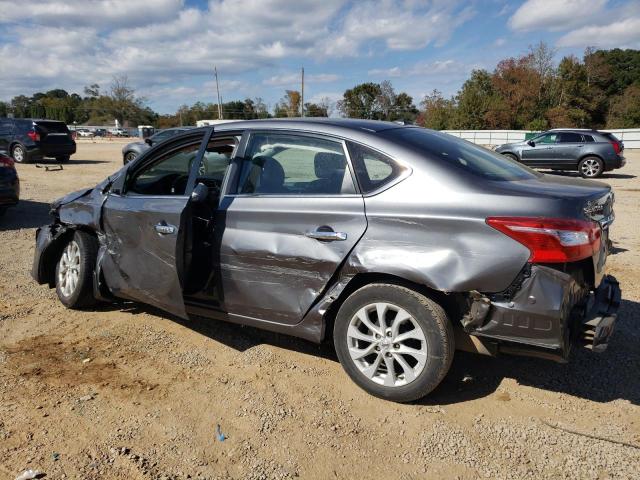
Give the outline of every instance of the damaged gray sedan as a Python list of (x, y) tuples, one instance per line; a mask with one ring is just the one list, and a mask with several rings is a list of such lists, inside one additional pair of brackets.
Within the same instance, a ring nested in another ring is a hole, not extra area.
[(431, 392), (447, 374), (456, 348), (494, 355), (502, 352), (537, 356), (564, 361), (575, 343), (602, 352), (613, 330), (621, 293), (615, 278), (605, 275), (609, 229), (613, 217), (613, 192), (603, 183), (540, 174), (507, 158), (445, 134), (416, 127), (370, 121), (325, 119), (246, 121), (193, 130), (159, 143), (96, 187), (68, 195), (52, 204), (53, 223), (38, 230), (32, 276), (40, 283), (55, 287), (61, 302), (69, 308), (86, 308), (98, 301), (131, 300), (152, 305), (183, 318), (193, 315), (253, 326), (300, 337), (316, 342), (332, 341), (344, 370), (359, 386), (374, 395), (394, 401), (413, 401)]

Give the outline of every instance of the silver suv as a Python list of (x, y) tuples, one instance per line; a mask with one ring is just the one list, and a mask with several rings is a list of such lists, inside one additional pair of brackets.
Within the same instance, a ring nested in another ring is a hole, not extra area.
[(510, 158), (521, 162), (531, 167), (558, 170), (576, 170), (585, 178), (597, 178), (604, 172), (623, 167), (626, 162), (622, 155), (624, 144), (611, 133), (594, 130), (570, 129), (554, 129), (542, 133), (528, 140), (499, 146), (496, 151)]

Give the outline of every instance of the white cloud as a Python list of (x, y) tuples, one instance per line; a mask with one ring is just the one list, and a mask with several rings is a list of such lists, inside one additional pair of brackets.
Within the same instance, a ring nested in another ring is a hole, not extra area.
[(506, 39), (501, 37), (499, 38), (498, 38), (493, 42), (493, 46), (498, 47), (504, 46), (506, 43)]
[[(298, 86), (301, 81), (301, 72), (296, 72), (292, 73), (273, 76), (263, 81), (263, 84), (271, 86), (289, 86), (293, 85)], [(305, 83), (330, 83), (336, 81), (340, 78), (338, 74), (305, 74)]]
[(463, 74), (470, 71), (471, 67), (463, 63), (450, 59), (446, 60), (438, 60), (431, 62), (419, 62), (407, 68), (401, 68), (397, 66), (386, 69), (373, 69), (368, 71), (368, 74), (375, 77), (384, 78), (409, 77), (418, 76), (437, 76)]
[(600, 16), (608, 0), (526, 0), (510, 18), (508, 22), (509, 27), (515, 31), (550, 30), (564, 30), (586, 24), (591, 20)]
[(610, 48), (614, 47), (625, 48), (640, 48), (640, 17), (634, 17), (604, 25), (592, 25), (583, 27), (567, 33), (558, 40), (557, 45), (561, 47), (585, 47), (591, 45), (597, 46), (599, 48)]
[(0, 18), (0, 23), (27, 21), (42, 25), (51, 26), (79, 27), (86, 26), (100, 26), (104, 28), (111, 28), (119, 26), (141, 25), (168, 19), (176, 15), (183, 6), (183, 0), (147, 0), (143, 1), (123, 0), (30, 0), (15, 1), (0, 1), (0, 10), (3, 14)]

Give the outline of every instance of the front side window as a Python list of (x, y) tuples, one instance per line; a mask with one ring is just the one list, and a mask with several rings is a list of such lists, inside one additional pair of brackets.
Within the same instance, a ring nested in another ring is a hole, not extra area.
[(236, 193), (241, 194), (308, 195), (330, 195), (355, 193), (344, 150), (340, 142), (316, 137), (276, 133), (257, 133), (251, 135), (243, 162)]
[(191, 166), (197, 155), (201, 142), (201, 138), (198, 141), (177, 146), (163, 152), (157, 152), (156, 160), (144, 166), (141, 170), (134, 173), (128, 184), (128, 192), (143, 195), (184, 195)]
[(559, 135), (556, 133), (550, 133), (538, 137), (533, 140), (537, 144), (555, 144)]

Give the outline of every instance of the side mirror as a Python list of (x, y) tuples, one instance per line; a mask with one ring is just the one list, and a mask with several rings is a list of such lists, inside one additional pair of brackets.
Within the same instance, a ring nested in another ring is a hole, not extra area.
[(535, 142), (533, 140), (529, 140), (527, 143), (529, 146), (534, 147), (535, 147)]
[(144, 139), (145, 143), (149, 145), (150, 146), (152, 146), (153, 142), (151, 139), (151, 138), (148, 137)]
[(209, 188), (203, 183), (198, 183), (195, 187), (191, 194), (191, 201), (194, 203), (201, 203), (205, 201), (208, 197), (209, 193)]

